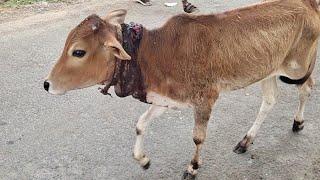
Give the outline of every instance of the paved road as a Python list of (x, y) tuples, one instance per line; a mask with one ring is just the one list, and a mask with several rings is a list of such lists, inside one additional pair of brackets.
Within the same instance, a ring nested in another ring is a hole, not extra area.
[[(0, 179), (138, 179), (180, 179), (182, 172), (191, 158), (194, 148), (191, 132), (193, 125), (192, 114), (190, 110), (169, 111), (152, 123), (146, 137), (146, 150), (153, 163), (148, 171), (143, 171), (132, 158), (132, 149), (135, 138), (135, 123), (140, 115), (148, 107), (131, 98), (111, 98), (101, 95), (95, 87), (69, 93), (64, 96), (55, 96), (47, 94), (42, 88), (43, 80), (62, 50), (66, 36), (70, 29), (91, 13), (105, 14), (108, 10), (118, 8), (128, 8), (129, 12), (127, 20), (141, 23), (150, 29), (163, 24), (168, 17), (181, 12), (180, 8), (167, 8), (163, 6), (164, 0), (154, 1), (153, 7), (142, 7), (130, 1), (95, 1), (66, 8), (58, 12), (45, 13), (17, 21), (0, 24), (0, 128)], [(203, 166), (199, 172), (199, 179), (320, 179), (320, 124), (319, 117), (320, 87), (317, 85), (307, 106), (305, 129), (297, 136), (291, 132), (294, 112), (298, 102), (296, 87), (280, 84), (281, 93), (279, 102), (264, 123), (254, 144), (246, 154), (238, 155), (232, 152), (232, 148), (243, 136), (252, 124), (260, 105), (261, 95), (258, 85), (227, 94), (223, 94), (212, 112), (207, 139), (202, 155), (203, 159)], [(257, 2), (256, 0), (214, 0), (195, 1), (203, 13), (216, 12), (242, 5)], [(316, 67), (316, 82), (320, 85), (319, 66)]]

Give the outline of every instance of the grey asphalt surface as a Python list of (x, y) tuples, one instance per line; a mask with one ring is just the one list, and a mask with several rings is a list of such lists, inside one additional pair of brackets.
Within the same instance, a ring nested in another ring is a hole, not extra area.
[[(149, 28), (160, 26), (171, 16), (182, 12), (180, 1), (176, 8), (163, 7), (164, 0), (154, 0), (152, 7), (143, 7), (131, 1), (101, 1), (95, 0), (56, 11), (42, 14), (15, 21), (0, 24), (0, 175), (0, 179), (122, 179), (146, 180), (169, 179), (180, 179), (195, 149), (192, 139), (193, 118), (190, 110), (171, 110), (152, 122), (146, 135), (145, 146), (146, 152), (151, 159), (151, 168), (145, 172), (133, 159), (132, 154), (135, 137), (135, 124), (139, 116), (146, 110), (148, 105), (143, 104), (132, 98), (110, 98), (99, 93), (96, 87), (70, 92), (63, 96), (51, 96), (43, 90), (43, 80), (62, 51), (67, 34), (70, 30), (89, 14), (96, 13), (103, 16), (110, 9), (123, 8), (128, 9), (127, 22), (133, 21), (138, 22)], [(232, 149), (250, 128), (258, 112), (261, 101), (261, 92), (258, 84), (230, 93), (222, 94), (212, 113), (208, 129), (208, 136), (202, 152), (203, 165), (199, 171), (198, 179), (298, 179), (320, 179), (320, 125), (319, 116), (320, 88), (317, 84), (305, 110), (305, 129), (297, 135), (291, 132), (294, 114), (298, 104), (298, 96), (295, 86), (280, 84), (281, 95), (278, 103), (269, 115), (259, 132), (258, 136), (247, 153), (240, 155), (233, 153)], [(214, 0), (190, 0), (198, 6), (202, 13), (218, 12), (258, 1), (254, 0)], [(319, 84), (319, 65), (315, 70), (316, 83)]]

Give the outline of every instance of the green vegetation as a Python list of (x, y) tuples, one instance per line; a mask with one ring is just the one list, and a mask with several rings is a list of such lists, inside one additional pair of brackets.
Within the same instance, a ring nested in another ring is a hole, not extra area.
[(16, 7), (26, 5), (32, 4), (34, 3), (43, 1), (44, 2), (57, 2), (66, 1), (64, 0), (8, 0), (2, 3), (1, 2), (0, 0), (0, 6), (5, 7)]

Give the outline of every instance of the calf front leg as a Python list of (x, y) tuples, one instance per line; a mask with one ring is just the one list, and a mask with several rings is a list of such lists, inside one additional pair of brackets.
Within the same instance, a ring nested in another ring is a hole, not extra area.
[(136, 141), (134, 148), (134, 154), (133, 152), (134, 157), (144, 169), (148, 169), (150, 165), (150, 160), (145, 154), (143, 148), (143, 144), (144, 136), (146, 128), (151, 120), (159, 116), (165, 112), (167, 108), (165, 107), (158, 106), (152, 105), (145, 113), (141, 115), (136, 125), (136, 132), (137, 136)]
[(193, 131), (193, 140), (196, 146), (195, 152), (191, 161), (183, 175), (183, 179), (194, 179), (197, 173), (200, 163), (201, 165), (200, 158), (200, 152), (202, 148), (204, 141), (206, 137), (207, 127), (211, 112), (213, 104), (216, 100), (218, 96), (217, 94), (212, 100), (207, 100), (209, 101), (204, 104), (206, 105), (199, 105), (194, 108), (195, 123)]
[(253, 125), (247, 133), (243, 140), (238, 143), (235, 147), (233, 151), (236, 153), (240, 154), (246, 152), (246, 151), (249, 146), (253, 141), (257, 133), (257, 132), (261, 126), (267, 115), (271, 110), (275, 104), (278, 96), (278, 90), (276, 82), (276, 77), (272, 77), (263, 81), (262, 82), (262, 87), (263, 99), (261, 107), (256, 119)]

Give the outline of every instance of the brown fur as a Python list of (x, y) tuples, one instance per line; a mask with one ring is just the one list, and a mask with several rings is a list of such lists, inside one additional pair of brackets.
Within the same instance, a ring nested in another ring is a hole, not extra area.
[[(206, 136), (207, 125), (213, 105), (218, 98), (220, 92), (242, 88), (262, 80), (263, 96), (262, 110), (257, 117), (257, 122), (248, 133), (252, 134), (250, 141), (245, 138), (245, 143), (253, 141), (255, 135), (267, 113), (276, 102), (277, 90), (275, 76), (281, 75), (293, 79), (301, 79), (305, 77), (307, 81), (300, 89), (300, 105), (298, 114), (299, 122), (303, 117), (303, 110), (305, 105), (306, 97), (311, 92), (309, 84), (313, 82), (310, 76), (313, 69), (320, 30), (320, 22), (318, 6), (316, 0), (268, 0), (263, 3), (218, 14), (193, 16), (189, 15), (178, 15), (171, 18), (164, 26), (154, 30), (144, 30), (137, 57), (137, 61), (140, 67), (146, 93), (154, 93), (177, 102), (188, 104), (194, 108), (195, 120), (195, 126), (193, 130), (193, 138), (196, 145), (195, 153), (184, 177), (189, 175), (192, 177), (196, 174), (200, 159), (200, 151)], [(104, 82), (109, 85), (114, 73), (116, 58), (126, 60), (131, 59), (121, 46), (121, 31), (120, 24), (124, 22), (125, 10), (112, 11), (104, 20), (94, 15), (84, 21), (69, 34), (63, 54), (49, 75), (48, 80), (51, 84), (52, 92), (57, 91), (62, 93), (74, 89), (81, 88)], [(134, 156), (143, 167), (149, 166), (150, 162), (141, 149), (142, 136), (147, 120), (162, 109), (154, 106), (140, 118), (137, 126), (141, 127), (137, 133), (138, 137)], [(82, 58), (76, 58), (70, 55), (77, 43), (78, 49), (87, 50), (87, 55)], [(235, 148), (239, 152), (245, 152), (247, 144), (244, 148)], [(151, 100), (151, 103), (157, 104)]]
[[(291, 77), (296, 79), (301, 78), (305, 75), (310, 63), (306, 60), (315, 50), (320, 28), (318, 10), (311, 10), (304, 1), (285, 0), (272, 2), (235, 10), (220, 14), (196, 16), (181, 15), (173, 17), (161, 28), (146, 32), (141, 44), (140, 54), (141, 68), (146, 78), (146, 83), (150, 90), (177, 100), (182, 101), (195, 98), (206, 89), (217, 89), (217, 90), (242, 88), (260, 80), (281, 69)], [(298, 59), (298, 63), (305, 68), (300, 72), (292, 72), (286, 68), (293, 57)]]
[[(111, 36), (117, 36), (117, 28), (105, 22), (95, 15), (91, 15), (85, 20), (69, 33), (62, 55), (48, 76), (48, 80), (52, 81), (55, 88), (62, 92), (69, 90), (82, 88), (104, 82), (108, 76), (110, 81), (114, 72), (115, 64), (115, 58), (112, 53), (113, 49), (104, 47), (105, 39), (107, 39)], [(88, 52), (82, 60), (71, 56), (72, 50), (70, 50), (77, 42), (76, 48), (72, 49), (84, 49)], [(92, 26), (97, 26), (97, 30), (92, 30)]]
[[(138, 56), (138, 60), (149, 91), (153, 91), (181, 102), (193, 101), (213, 90), (218, 91), (241, 88), (263, 79), (274, 73), (284, 74), (295, 79), (301, 78), (306, 74), (310, 61), (306, 60), (316, 49), (317, 40), (320, 30), (319, 10), (312, 5), (316, 2), (312, 0), (278, 0), (234, 10), (219, 14), (194, 16), (188, 15), (180, 15), (172, 17), (163, 27), (150, 31), (145, 29)], [(81, 88), (76, 86), (83, 83), (80, 78), (82, 74), (92, 74), (89, 80), (98, 84), (106, 79), (107, 70), (114, 71), (114, 61), (109, 52), (100, 52), (99, 46), (104, 43), (100, 40), (107, 36), (106, 33), (116, 37), (116, 27), (104, 22), (99, 18), (92, 16), (83, 22), (70, 33), (62, 56), (52, 71), (48, 79), (58, 76), (58, 86), (65, 86), (71, 83), (70, 87), (61, 87), (67, 90)], [(66, 66), (67, 52), (71, 45), (80, 39), (88, 43), (89, 51), (96, 51), (89, 57), (90, 65), (83, 67), (83, 71), (78, 69), (79, 75), (74, 76)], [(304, 68), (297, 71), (287, 67), (293, 58), (297, 58), (297, 63)], [(90, 26), (93, 22), (101, 25), (99, 32), (93, 34)], [(103, 59), (111, 59), (108, 66)], [(110, 56), (105, 58), (99, 56)]]

